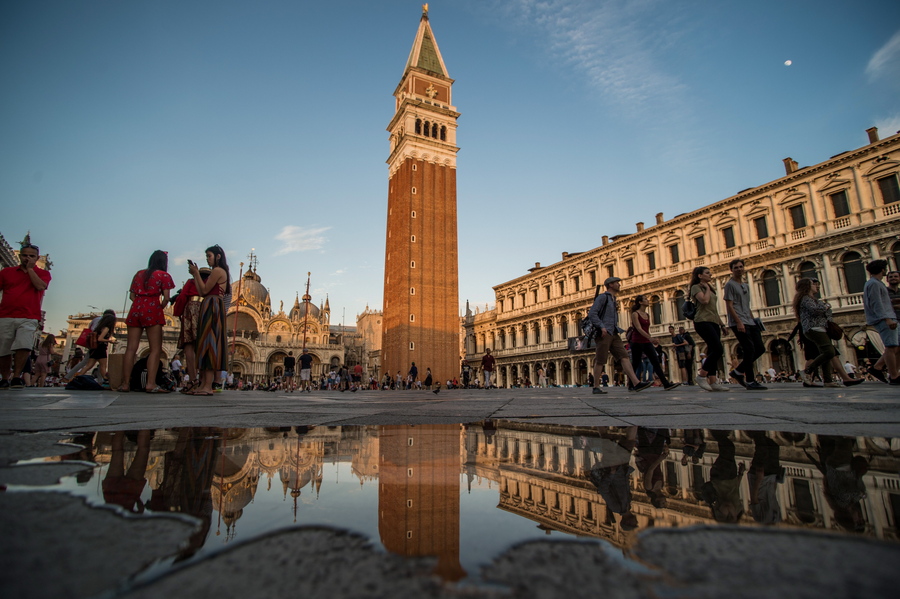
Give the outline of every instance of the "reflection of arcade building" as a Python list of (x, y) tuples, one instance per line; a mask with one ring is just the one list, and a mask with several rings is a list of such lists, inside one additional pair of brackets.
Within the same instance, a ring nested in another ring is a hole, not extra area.
[[(583, 435), (587, 429), (548, 432), (545, 427), (516, 423), (503, 423), (502, 428), (469, 427), (466, 442), (465, 470), (469, 476), (496, 481), (500, 484), (500, 508), (537, 522), (547, 529), (583, 536), (603, 538), (623, 547), (629, 543), (630, 537), (617, 526), (619, 516), (612, 513), (585, 474), (600, 457), (593, 451), (573, 447), (572, 435)], [(710, 479), (710, 469), (717, 456), (717, 445), (706, 430), (707, 449), (699, 464), (682, 465), (682, 437), (679, 430), (672, 429), (671, 451), (661, 466), (667, 498), (666, 507), (655, 507), (643, 490), (637, 469), (631, 476), (632, 509), (641, 527), (681, 527), (699, 524), (715, 524), (710, 508), (700, 498), (700, 486)], [(776, 485), (783, 526), (823, 529), (839, 529), (823, 490), (823, 476), (803, 450), (815, 455), (817, 435), (766, 433), (778, 445), (781, 464), (785, 469), (784, 483)], [(856, 438), (852, 441), (854, 454), (869, 455), (869, 472), (862, 478), (867, 493), (861, 504), (866, 536), (897, 541), (900, 512), (900, 480), (897, 457), (900, 452), (877, 439)], [(749, 463), (754, 453), (754, 443), (745, 432), (731, 432), (735, 444), (737, 461)], [(744, 511), (741, 524), (756, 525), (750, 514), (748, 481), (745, 476), (740, 485)], [(624, 429), (612, 429), (612, 439)]]

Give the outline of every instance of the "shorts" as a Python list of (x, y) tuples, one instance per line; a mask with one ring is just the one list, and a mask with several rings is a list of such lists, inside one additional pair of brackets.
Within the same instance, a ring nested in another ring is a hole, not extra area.
[(284, 376), (289, 377), (293, 377), (294, 375), (294, 370), (292, 369), (286, 369), (284, 372)]
[(38, 328), (38, 320), (34, 319), (18, 318), (0, 318), (0, 357), (7, 356), (18, 350), (33, 350), (35, 339)]
[(885, 347), (898, 347), (898, 333), (900, 333), (900, 326), (893, 329), (890, 329), (886, 322), (885, 318), (874, 325), (881, 338), (884, 343)]
[(301, 369), (300, 372), (300, 377), (302, 381), (310, 381), (311, 369)]
[(628, 352), (625, 347), (619, 333), (604, 335), (596, 340), (596, 345), (595, 364), (604, 365), (607, 361), (609, 354), (612, 354), (615, 360), (618, 361), (629, 358)]
[(678, 354), (677, 357), (678, 366), (681, 368), (687, 368), (689, 365), (689, 357), (683, 354)]
[(89, 358), (97, 360), (104, 359), (108, 358), (108, 343), (98, 342), (97, 347), (89, 350)]

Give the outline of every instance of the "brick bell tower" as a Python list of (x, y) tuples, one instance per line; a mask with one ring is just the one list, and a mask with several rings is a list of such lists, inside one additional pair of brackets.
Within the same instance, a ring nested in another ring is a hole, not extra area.
[(405, 378), (412, 362), (416, 363), (421, 381), (425, 378), (426, 368), (431, 368), (436, 384), (458, 376), (460, 366), (456, 186), (456, 133), (458, 113), (452, 103), (452, 83), (431, 29), (426, 3), (402, 78), (395, 91), (395, 114), (387, 129), (390, 141), (388, 204), (383, 315), (382, 370), (395, 377), (398, 369)]

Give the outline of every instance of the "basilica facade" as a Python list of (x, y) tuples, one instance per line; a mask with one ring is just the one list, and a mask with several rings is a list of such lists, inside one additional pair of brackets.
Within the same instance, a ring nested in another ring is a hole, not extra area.
[[(601, 245), (585, 252), (563, 252), (560, 262), (546, 266), (536, 263), (525, 275), (495, 286), (495, 308), (463, 316), (464, 358), (477, 369), (486, 347), (492, 349), (501, 386), (509, 387), (529, 377), (534, 382), (539, 368), (544, 368), (554, 384), (585, 385), (595, 350), (577, 350), (574, 342), (600, 283), (612, 275), (623, 279), (618, 326), (627, 329), (629, 315), (625, 308), (638, 293), (651, 297), (651, 334), (659, 338), (671, 362), (675, 357), (667, 326), (693, 328), (681, 310), (693, 267), (710, 267), (719, 298), (730, 275), (729, 261), (744, 258), (753, 311), (764, 322), (767, 352), (757, 363), (758, 369), (794, 372), (805, 364), (798, 347), (787, 341), (796, 323), (791, 305), (797, 278), (815, 276), (822, 281), (822, 293), (847, 334), (838, 344), (842, 363), (877, 357), (883, 348), (876, 332), (866, 327), (861, 301), (867, 262), (879, 258), (887, 259), (892, 270), (900, 268), (900, 133), (880, 140), (877, 129), (870, 128), (867, 145), (834, 156), (814, 166), (800, 168), (792, 158), (784, 158), (785, 176), (668, 220), (660, 212), (649, 228), (639, 221), (633, 234), (602, 236)], [(729, 362), (734, 358), (737, 343), (732, 335), (723, 338)], [(695, 334), (698, 355), (705, 350), (702, 340)], [(680, 380), (676, 367), (671, 372), (674, 381)]]

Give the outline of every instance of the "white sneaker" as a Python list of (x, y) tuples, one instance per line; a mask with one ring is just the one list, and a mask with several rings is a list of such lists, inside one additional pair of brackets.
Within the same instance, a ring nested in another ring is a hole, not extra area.
[(707, 377), (703, 377), (697, 374), (694, 379), (697, 386), (706, 391), (712, 392), (713, 388), (708, 381)]
[(803, 382), (807, 383), (807, 384), (812, 386), (814, 383), (813, 374), (809, 373), (804, 370), (801, 374)]
[(717, 382), (712, 384), (711, 385), (712, 389), (717, 392), (726, 392), (730, 391), (730, 388), (726, 385)]

